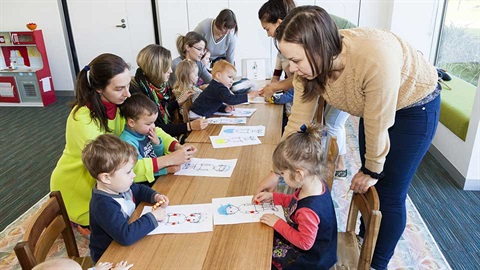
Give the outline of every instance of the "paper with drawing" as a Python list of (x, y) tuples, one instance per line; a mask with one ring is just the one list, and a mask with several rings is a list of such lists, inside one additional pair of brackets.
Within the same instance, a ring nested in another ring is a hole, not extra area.
[[(191, 205), (182, 205), (168, 206), (166, 209), (166, 216), (163, 221), (159, 222), (158, 227), (149, 233), (149, 235), (157, 234), (180, 233), (189, 233), (208, 232), (213, 231), (212, 214), (212, 204), (193, 204)], [(152, 211), (150, 206), (145, 206), (142, 211), (142, 215)]]
[(251, 203), (253, 196), (240, 196), (236, 197), (216, 198), (212, 199), (212, 206), (214, 213), (214, 225), (221, 225), (234, 224), (258, 222), (263, 214), (274, 214), (285, 220), (283, 208), (281, 205), (273, 205), (272, 203), (256, 204)]
[(265, 126), (260, 125), (258, 126), (223, 126), (220, 132), (219, 136), (226, 135), (244, 135), (251, 136), (249, 135), (259, 136), (257, 137), (265, 136)]
[(210, 136), (210, 138), (213, 148), (226, 148), (230, 147), (243, 146), (261, 144), (261, 142), (256, 135), (247, 135), (249, 136), (243, 135), (220, 135), (218, 136)]
[(237, 159), (223, 160), (218, 159), (198, 158), (191, 158), (190, 162), (181, 165), (181, 169), (173, 175), (201, 176), (218, 177), (231, 177), (231, 176), (236, 165)]

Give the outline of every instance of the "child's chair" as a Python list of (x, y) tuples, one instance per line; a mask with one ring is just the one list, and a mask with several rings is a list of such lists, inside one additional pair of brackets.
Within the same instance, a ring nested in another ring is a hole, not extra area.
[(331, 192), (332, 190), (333, 183), (335, 176), (335, 174), (336, 162), (339, 155), (339, 150), (336, 140), (337, 142), (336, 137), (332, 136), (329, 136), (329, 140), (328, 145), (327, 154), (325, 162), (324, 171), (324, 178), (328, 187)]
[[(338, 237), (337, 252), (338, 260), (336, 264), (332, 269), (348, 269), (369, 270), (378, 235), (382, 215), (379, 209), (380, 205), (378, 195), (374, 185), (364, 194), (355, 193), (353, 194), (347, 221), (346, 232), (338, 232)], [(359, 210), (361, 214), (365, 225), (365, 233), (360, 252), (359, 251), (355, 230)]]
[(79, 257), (79, 253), (75, 238), (70, 222), (60, 191), (54, 191), (50, 193), (50, 198), (42, 207), (34, 218), (32, 222), (27, 229), (22, 241), (16, 244), (14, 250), (22, 269), (31, 269), (38, 264), (45, 261), (48, 253), (55, 241), (61, 234), (64, 240), (68, 256), (77, 262), (85, 269), (92, 267), (92, 261), (90, 257)]

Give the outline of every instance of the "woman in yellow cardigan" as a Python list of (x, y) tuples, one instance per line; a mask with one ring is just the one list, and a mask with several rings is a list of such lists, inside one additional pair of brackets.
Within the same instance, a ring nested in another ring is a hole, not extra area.
[[(122, 104), (130, 95), (129, 88), (131, 79), (128, 64), (121, 58), (112, 54), (102, 54), (95, 58), (78, 74), (75, 87), (76, 95), (71, 112), (67, 120), (66, 129), (66, 143), (65, 148), (52, 174), (50, 185), (51, 190), (61, 190), (65, 205), (71, 221), (82, 226), (89, 226), (89, 203), (95, 181), (90, 175), (81, 160), (81, 152), (85, 144), (102, 134), (109, 133), (119, 136), (125, 127), (125, 119), (119, 113), (118, 105)], [(134, 169), (136, 176), (135, 181), (154, 181), (154, 172), (162, 168), (187, 162), (197, 150), (192, 146), (181, 146), (176, 140), (159, 128), (155, 132), (164, 141), (166, 155), (154, 159), (146, 158), (138, 161)], [(83, 235), (88, 234), (87, 230), (79, 228)]]

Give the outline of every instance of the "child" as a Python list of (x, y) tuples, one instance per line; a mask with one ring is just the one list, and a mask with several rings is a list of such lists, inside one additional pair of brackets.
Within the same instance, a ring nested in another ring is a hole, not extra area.
[(307, 128), (304, 124), (299, 132), (293, 133), (278, 145), (273, 154), (273, 166), (275, 171), (284, 178), (288, 186), (297, 189), (293, 195), (267, 192), (260, 192), (254, 196), (254, 203), (261, 203), (273, 200), (274, 204), (281, 204), (288, 214), (286, 222), (271, 214), (266, 214), (261, 217), (260, 221), (274, 228), (275, 232), (272, 262), (272, 269), (329, 269), (337, 262), (337, 226), (333, 203), (330, 192), (322, 178), (321, 165), (323, 161), (324, 149), (321, 143), (322, 132), (318, 125), (313, 124)]
[(235, 66), (224, 60), (219, 60), (214, 64), (212, 71), (212, 77), (213, 79), (208, 86), (199, 96), (195, 101), (190, 109), (189, 115), (190, 119), (194, 119), (204, 117), (209, 117), (214, 113), (218, 111), (223, 112), (230, 112), (234, 110), (233, 105), (244, 103), (248, 101), (248, 99), (259, 96), (257, 91), (253, 91), (247, 94), (234, 94), (228, 89), (232, 86), (236, 71)]
[[(198, 67), (194, 61), (186, 59), (181, 62), (178, 65), (175, 72), (177, 77), (173, 91), (177, 99), (182, 99), (185, 95), (189, 98), (181, 105), (181, 114), (184, 122), (187, 123), (189, 119), (188, 116), (188, 112), (194, 101), (195, 101), (202, 91), (196, 85), (199, 77), (198, 74)], [(205, 121), (206, 126), (209, 123)]]
[[(137, 149), (138, 159), (142, 159), (147, 157), (154, 158), (164, 155), (165, 147), (161, 139), (157, 135), (155, 131), (155, 121), (158, 115), (158, 109), (154, 102), (145, 95), (137, 93), (133, 95), (125, 100), (125, 101), (120, 107), (121, 114), (125, 117), (126, 121), (124, 131), (121, 133), (120, 138), (134, 146)], [(179, 165), (162, 168), (154, 168), (154, 179), (159, 176), (169, 173), (174, 173), (180, 169)]]
[(209, 50), (207, 49), (205, 49), (205, 52), (202, 58), (201, 57), (201, 61), (205, 67), (206, 67), (209, 72), (211, 71), (211, 62), (210, 58), (211, 54)]
[[(167, 197), (158, 193), (145, 185), (132, 184), (135, 176), (133, 169), (137, 160), (137, 150), (133, 146), (110, 134), (104, 134), (99, 136), (93, 141), (87, 144), (82, 152), (82, 161), (92, 177), (96, 179), (96, 184), (93, 189), (90, 204), (90, 220), (91, 236), (89, 245), (92, 261), (96, 263), (113, 240), (123, 245), (130, 245), (142, 238), (158, 226), (158, 221), (164, 220), (165, 214), (164, 208), (170, 203)], [(151, 212), (144, 215), (129, 224), (129, 219), (138, 204), (143, 201), (153, 203), (161, 203), (162, 205)]]

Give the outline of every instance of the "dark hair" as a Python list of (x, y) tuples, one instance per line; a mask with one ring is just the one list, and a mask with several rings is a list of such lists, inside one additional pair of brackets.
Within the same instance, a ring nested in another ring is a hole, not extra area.
[(207, 40), (203, 36), (196, 32), (192, 31), (190, 31), (184, 36), (180, 35), (177, 39), (176, 44), (177, 50), (183, 60), (186, 56), (186, 51), (185, 46), (187, 45), (190, 47), (194, 46), (197, 42), (204, 41), (205, 45), (206, 48), (207, 44)]
[(98, 175), (102, 173), (114, 173), (121, 166), (127, 163), (131, 159), (135, 164), (138, 159), (137, 149), (132, 145), (111, 134), (102, 134), (94, 140), (87, 143), (82, 151), (82, 162), (93, 178), (97, 179)]
[(108, 53), (104, 53), (95, 58), (86, 66), (81, 70), (77, 76), (75, 86), (76, 97), (71, 106), (75, 107), (73, 111), (73, 117), (75, 120), (75, 114), (79, 108), (88, 105), (90, 109), (90, 116), (92, 120), (100, 126), (100, 129), (106, 132), (112, 132), (108, 126), (108, 121), (106, 109), (97, 90), (104, 90), (109, 84), (112, 78), (119, 74), (125, 72), (125, 69), (129, 69), (129, 65), (120, 57), (116, 55)]
[(277, 23), (278, 19), (283, 20), (287, 15), (290, 11), (296, 7), (294, 0), (270, 0), (263, 4), (258, 13), (259, 20), (268, 23), (273, 23), (271, 24)]
[(316, 175), (323, 178), (322, 169), (324, 162), (324, 155), (325, 149), (323, 144), (322, 146), (322, 138), (325, 133), (323, 127), (315, 123), (311, 123), (308, 127), (304, 125), (300, 131), (292, 133), (284, 140), (278, 144), (272, 156), (273, 162), (273, 168), (276, 172), (284, 170), (287, 170), (293, 173), (298, 169), (306, 170), (311, 175)]
[(234, 33), (237, 34), (238, 30), (238, 27), (236, 17), (233, 11), (229, 9), (224, 9), (219, 13), (215, 19), (215, 26), (219, 29), (223, 29), (224, 26), (228, 29), (234, 29)]
[(158, 112), (158, 108), (154, 101), (153, 101), (146, 95), (141, 93), (137, 93), (132, 95), (124, 101), (124, 103), (120, 105), (120, 111), (122, 115), (127, 119), (131, 119), (135, 120), (139, 119), (142, 115), (146, 114), (146, 115), (150, 116)]
[(335, 23), (328, 13), (322, 8), (318, 6), (301, 6), (292, 10), (283, 21), (277, 29), (275, 39), (279, 42), (286, 42), (298, 44), (303, 47), (314, 76), (316, 77), (311, 80), (304, 80), (305, 91), (301, 99), (307, 100), (323, 93), (327, 81), (332, 69), (333, 61), (341, 52), (342, 48), (342, 38)]

